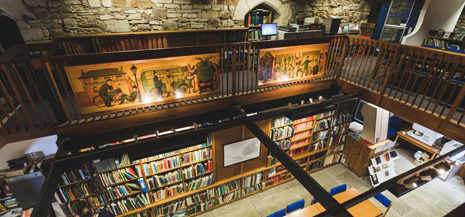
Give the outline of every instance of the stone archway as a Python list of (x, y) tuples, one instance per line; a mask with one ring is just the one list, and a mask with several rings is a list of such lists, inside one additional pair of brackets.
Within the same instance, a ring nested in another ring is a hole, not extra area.
[(236, 6), (234, 14), (232, 19), (237, 23), (244, 19), (245, 16), (254, 8), (260, 5), (265, 5), (271, 8), (274, 12), (278, 13), (273, 15), (275, 22), (280, 26), (287, 25), (288, 22), (292, 15), (291, 6), (289, 2), (282, 2), (279, 0), (239, 0)]

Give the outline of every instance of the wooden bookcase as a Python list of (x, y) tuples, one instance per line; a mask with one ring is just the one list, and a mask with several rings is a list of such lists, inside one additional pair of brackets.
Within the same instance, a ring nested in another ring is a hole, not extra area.
[[(213, 174), (213, 181), (211, 185), (189, 191), (184, 187), (183, 192), (163, 199), (155, 200), (149, 195), (150, 203), (144, 207), (126, 212), (117, 217), (130, 216), (139, 213), (145, 213), (154, 216), (165, 216), (173, 210), (180, 210), (185, 208), (189, 216), (195, 216), (206, 211), (220, 207), (246, 197), (250, 196), (294, 179), (290, 173), (284, 169), (281, 173), (271, 174), (276, 168), (282, 166), (279, 162), (271, 164), (267, 149), (261, 144), (260, 157), (224, 168), (223, 150), (224, 145), (255, 137), (244, 125), (224, 130), (214, 132), (207, 142), (207, 146), (174, 151), (161, 155), (131, 161), (131, 164), (124, 165), (117, 169), (141, 167), (141, 177), (148, 190), (147, 194), (152, 193), (164, 188), (180, 184), (184, 186), (192, 179), (182, 179), (165, 185), (149, 190), (149, 180), (154, 174), (161, 175), (178, 170), (181, 172), (185, 168), (191, 165), (211, 160), (211, 170), (194, 178), (195, 179), (205, 177)], [(310, 173), (323, 169), (339, 162), (344, 142), (340, 142), (327, 146), (309, 152), (304, 152), (293, 155), (293, 159), (301, 161), (301, 166)], [(347, 109), (347, 106), (340, 106), (344, 103), (339, 103), (331, 115), (316, 117), (307, 121), (312, 121), (311, 126), (301, 129), (295, 130), (296, 133), (309, 131), (307, 137), (311, 139), (312, 135), (327, 129), (314, 130), (316, 121), (336, 117), (340, 114), (353, 112), (353, 108)], [(180, 166), (153, 173), (147, 174), (143, 165), (173, 157), (180, 157)], [(182, 164), (182, 155), (206, 148), (212, 149), (212, 156), (208, 159)], [(95, 178), (79, 181), (84, 182), (93, 180), (101, 186), (113, 187), (117, 185), (140, 181), (135, 179), (113, 184), (106, 185), (100, 172)], [(272, 127), (272, 119), (256, 122), (266, 133), (283, 126)], [(290, 153), (298, 148), (309, 147), (314, 143), (321, 140), (316, 140), (285, 150)], [(108, 209), (110, 204), (122, 200), (119, 198), (108, 203), (93, 207), (91, 209)], [(336, 123), (326, 128), (331, 130), (337, 126), (341, 126), (346, 123)], [(140, 194), (140, 190), (124, 196), (122, 199)], [(300, 123), (292, 122), (284, 125), (295, 127)], [(195, 202), (194, 198), (202, 198), (201, 194), (207, 199)], [(246, 186), (247, 180), (252, 180), (253, 176), (255, 181)], [(327, 143), (331, 139), (331, 135), (324, 139)], [(313, 166), (319, 161), (317, 168)], [(107, 173), (118, 169), (102, 172)], [(100, 193), (105, 194), (103, 189)]]
[[(301, 167), (309, 173), (312, 173), (332, 165), (340, 162), (342, 152), (347, 134), (351, 116), (354, 110), (355, 104), (352, 100), (338, 103), (335, 110), (298, 120), (292, 122), (288, 121), (281, 125), (275, 126), (270, 123), (270, 129), (274, 130), (291, 126), (294, 130), (293, 136), (286, 136), (273, 140), (279, 142), (285, 140), (289, 140), (289, 145), (281, 146)], [(293, 176), (278, 162), (274, 158), (270, 152), (268, 155), (266, 179), (267, 187), (276, 184)], [(323, 120), (331, 120), (331, 125), (324, 128), (317, 127), (317, 122)], [(326, 132), (327, 136), (321, 139), (313, 137), (321, 132)], [(342, 122), (338, 122), (340, 115), (346, 115), (348, 121)], [(337, 127), (345, 127), (343, 132), (338, 131), (334, 132)], [(302, 152), (295, 154), (292, 152), (295, 150), (302, 150)], [(347, 102), (351, 104), (350, 108), (346, 107)], [(305, 140), (302, 144), (293, 143)], [(286, 117), (273, 118), (272, 123), (277, 119)], [(341, 138), (341, 141), (335, 141), (335, 138)], [(316, 146), (317, 142), (324, 145)], [(302, 133), (302, 136), (295, 136)]]
[[(448, 43), (449, 44), (454, 45), (458, 45), (460, 50), (464, 50), (465, 48), (465, 36), (464, 39), (460, 40), (453, 39), (453, 38), (455, 35), (455, 33), (451, 33), (449, 37), (450, 38), (443, 38), (443, 35), (439, 36), (441, 37), (436, 36), (438, 32), (438, 30), (430, 30), (429, 34), (426, 37), (423, 42), (423, 44), (428, 44), (429, 41), (433, 42), (436, 41), (443, 41)], [(437, 46), (433, 44), (432, 44), (430, 45)], [(440, 45), (439, 47), (441, 47)]]
[(273, 21), (273, 14), (271, 10), (255, 8), (255, 9), (251, 10), (245, 17), (244, 22), (244, 26), (248, 27), (249, 29), (247, 39), (248, 37), (248, 41), (259, 41), (263, 39), (264, 38), (260, 37), (261, 33), (261, 24), (265, 24), (272, 23)]
[(93, 34), (66, 36), (61, 36), (55, 37), (56, 41), (60, 42), (63, 49), (66, 55), (75, 55), (93, 53), (98, 53), (113, 52), (135, 50), (153, 49), (173, 47), (192, 46), (199, 45), (216, 44), (242, 42), (246, 41), (248, 28), (243, 27), (237, 28), (227, 28), (211, 29), (189, 30), (157, 31), (141, 32), (119, 33)]

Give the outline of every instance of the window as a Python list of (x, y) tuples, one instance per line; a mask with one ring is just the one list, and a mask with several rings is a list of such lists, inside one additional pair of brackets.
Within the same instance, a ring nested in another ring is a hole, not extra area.
[(413, 7), (415, 0), (392, 0), (391, 3), (388, 15), (387, 15), (384, 26), (382, 31), (380, 40), (390, 42), (399, 43), (401, 42), (407, 28), (407, 23), (410, 17)]

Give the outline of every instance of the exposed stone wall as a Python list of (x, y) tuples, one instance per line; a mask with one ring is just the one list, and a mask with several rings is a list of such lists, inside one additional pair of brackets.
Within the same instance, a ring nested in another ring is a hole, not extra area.
[(274, 21), (281, 25), (286, 25), (289, 21), (294, 22), (298, 19), (315, 16), (323, 18), (332, 15), (343, 17), (343, 24), (350, 22), (359, 22), (365, 20), (369, 11), (365, 10), (366, 0), (313, 0), (309, 1), (301, 0), (0, 0), (0, 9), (7, 12), (16, 20), (26, 42), (31, 43), (53, 40), (54, 36), (119, 32), (144, 31), (218, 28), (239, 27), (244, 25), (244, 16), (251, 10), (257, 6), (263, 4), (274, 11)]
[(371, 7), (379, 1), (377, 0), (312, 0), (308, 1), (303, 0), (291, 1), (291, 7), (293, 16), (289, 22), (296, 22), (296, 20), (305, 18), (306, 17), (316, 17), (320, 18), (320, 22), (322, 22), (324, 18), (331, 16), (336, 16), (341, 18), (341, 26), (349, 25), (347, 23), (366, 23)]

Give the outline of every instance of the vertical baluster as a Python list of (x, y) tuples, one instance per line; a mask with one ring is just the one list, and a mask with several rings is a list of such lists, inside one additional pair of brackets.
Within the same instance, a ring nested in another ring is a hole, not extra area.
[[(389, 79), (390, 73), (388, 72), (392, 72), (392, 71), (396, 66), (399, 60), (398, 58), (399, 56), (398, 52), (400, 48), (399, 46), (395, 47), (396, 46), (393, 46), (389, 57), (390, 64), (386, 64), (385, 70), (384, 71), (382, 75), (381, 73), (380, 84), (378, 87), (377, 92), (380, 92), (380, 87), (387, 81), (382, 81), (383, 77), (385, 79)], [(394, 53), (391, 57), (391, 55), (394, 50)], [(386, 74), (387, 73), (389, 74)]]
[[(384, 72), (381, 73), (381, 67), (378, 73), (376, 75), (375, 79), (373, 83), (373, 87), (371, 88), (374, 92), (376, 84), (378, 81), (378, 77), (380, 77), (380, 84), (383, 82), (381, 81), (386, 73), (386, 72), (390, 66), (395, 64), (393, 60), (392, 62), (391, 59), (394, 60), (393, 55), (392, 57), (393, 53), (391, 53), (395, 50), (395, 46), (394, 45), (390, 46), (388, 43), (387, 49), (391, 48), (390, 49), (390, 50), (388, 58), (386, 62), (386, 66), (384, 68)], [(379, 92), (379, 86), (381, 85), (378, 85), (378, 87), (377, 91)], [(383, 58), (383, 60), (385, 56), (384, 54)]]
[[(418, 61), (422, 53), (423, 53), (422, 50), (420, 50), (417, 58), (414, 64), (413, 64), (411, 69), (409, 68), (406, 70), (409, 72), (409, 76), (406, 82), (405, 86), (409, 85), (409, 83), (416, 67), (417, 67)], [(421, 65), (419, 72), (421, 72), (425, 65), (426, 64), (424, 64), (429, 55), (429, 52), (426, 52), (426, 54), (423, 59)], [(406, 87), (405, 87), (401, 95), (400, 99), (402, 100), (404, 94), (407, 89)], [(412, 90), (410, 90), (406, 100), (405, 99), (405, 103), (407, 103), (410, 96)], [(417, 77), (418, 75), (420, 73), (417, 73)], [(411, 89), (412, 89), (414, 85), (413, 85)]]
[[(23, 121), (21, 117), (16, 110), (17, 110), (17, 108), (14, 103), (13, 104), (12, 98), (8, 92), (3, 82), (4, 80), (0, 79), (0, 88), (3, 92), (3, 95), (6, 101), (9, 105), (12, 111), (7, 111), (9, 110), (5, 109), (4, 114), (9, 117), (10, 115), (8, 114), (13, 113), (15, 113), (14, 114), (18, 120), (19, 124), (20, 122), (20, 127), (22, 127), (26, 132), (27, 130)], [(4, 72), (5, 76), (9, 72), (5, 69), (4, 64), (2, 64), (2, 68)], [(16, 132), (18, 132), (18, 128), (14, 128)], [(11, 122), (10, 122), (10, 124), (15, 124)], [(3, 107), (3, 103), (1, 103)]]
[(259, 88), (259, 84), (258, 86), (259, 80), (259, 70), (255, 70), (255, 61), (257, 58), (257, 69), (259, 66), (259, 54), (257, 54), (257, 49), (254, 43), (253, 47), (252, 64), (252, 74), (255, 79), (257, 81), (252, 84), (255, 85), (255, 91), (256, 93)]
[[(440, 61), (435, 61), (433, 67), (430, 68), (424, 77), (424, 79), (421, 83), (420, 88), (413, 100), (412, 104), (413, 106), (417, 98), (423, 91), (426, 87), (426, 91), (428, 90), (431, 83), (436, 74), (439, 69), (439, 67), (441, 64), (444, 58), (443, 54), (442, 56), (441, 54)], [(418, 108), (420, 108), (420, 107), (423, 102), (425, 95), (423, 95), (423, 97), (420, 101)], [(428, 78), (431, 77), (431, 79)], [(426, 86), (427, 85), (429, 86)]]
[[(462, 68), (459, 79), (456, 80), (458, 81), (456, 81), (452, 91), (450, 93), (449, 91), (449, 96), (443, 107), (443, 108), (440, 113), (440, 117), (442, 115), (445, 109), (449, 103), (449, 102), (451, 99), (451, 98), (455, 92), (458, 86), (460, 86), (460, 82), (463, 78), (465, 74), (465, 68), (463, 64), (462, 63)], [(463, 85), (461, 85), (462, 87), (463, 89)]]
[[(368, 42), (367, 40), (366, 55), (367, 56), (363, 55), (365, 58), (365, 63), (362, 65), (364, 65), (362, 71), (358, 80), (359, 81), (354, 81), (355, 84), (360, 85), (362, 77), (363, 77), (364, 72), (366, 69), (367, 64), (369, 57), (369, 55), (373, 45), (373, 41), (371, 40), (370, 39), (370, 44), (368, 47)], [(372, 57), (373, 59), (373, 55), (372, 53)], [(368, 70), (369, 72), (369, 67)]]
[(398, 88), (400, 87), (401, 81), (403, 78), (405, 74), (405, 70), (407, 66), (410, 62), (410, 56), (412, 56), (414, 52), (414, 50), (412, 50), (412, 55), (410, 55), (408, 54), (409, 50), (408, 49), (410, 48), (406, 47), (407, 51), (406, 50), (404, 58), (400, 59), (403, 61), (401, 62), (399, 62), (399, 68), (393, 77), (390, 91), (387, 96), (391, 96), (393, 90), (396, 89), (395, 86), (396, 81), (400, 73), (401, 75), (402, 73), (400, 80), (398, 84), (397, 90), (394, 95), (393, 97), (394, 99), (397, 94)]
[(53, 87), (54, 89), (61, 106), (69, 123), (71, 123), (71, 119), (64, 103), (61, 95), (57, 85), (51, 69), (50, 66), (49, 62), (45, 61), (45, 63), (43, 63), (48, 72), (49, 77), (53, 85)]
[[(362, 63), (364, 58), (365, 58), (365, 63), (366, 65), (366, 60), (368, 57), (368, 55), (365, 57), (366, 52), (368, 49), (368, 40), (362, 40), (361, 46), (363, 46), (363, 48), (360, 59), (359, 66), (357, 70), (357, 75), (353, 81), (353, 83), (355, 83), (356, 85), (357, 77), (361, 77), (362, 73), (363, 75), (363, 70), (360, 75), (360, 72), (361, 66), (364, 64)], [(365, 42), (365, 45), (362, 43)], [(360, 51), (360, 48), (359, 49)]]
[(45, 126), (34, 103), (34, 102), (31, 97), (27, 88), (15, 64), (16, 63), (11, 63), (12, 68), (13, 68), (16, 75), (18, 79), (19, 80), (25, 94), (30, 103), (33, 110), (33, 111), (38, 119), (40, 124), (43, 129)]
[(341, 74), (340, 78), (346, 81), (349, 74), (350, 70), (350, 66), (349, 64), (351, 59), (350, 55), (353, 47), (355, 43), (352, 41), (354, 40), (353, 38), (349, 38), (348, 42), (349, 42), (347, 51), (346, 52), (347, 56), (345, 58), (343, 66), (344, 68), (344, 74)]
[[(376, 62), (375, 67), (368, 81), (369, 81), (366, 87), (368, 89), (370, 89), (371, 83), (372, 82), (375, 75), (377, 77), (381, 68), (385, 55), (386, 52), (389, 47), (389, 44), (382, 44), (381, 51), (378, 55)], [(376, 80), (376, 78), (374, 82), (375, 84)], [(386, 47), (386, 48), (383, 47), (387, 46)]]
[[(373, 74), (375, 69), (373, 69), (373, 72), (371, 69), (371, 67), (373, 63), (374, 57), (376, 54), (377, 50), (379, 46), (378, 41), (377, 41), (375, 46), (371, 49), (373, 49), (372, 57), (371, 57), (369, 65), (367, 70), (366, 71), (365, 77), (364, 75), (363, 77), (365, 78), (363, 84), (360, 86), (365, 87), (366, 87), (365, 84), (367, 80), (368, 76), (368, 74), (371, 70), (372, 71), (372, 75)], [(377, 60), (376, 59), (375, 64), (374, 68), (377, 68), (376, 67), (377, 63), (376, 65)], [(375, 58), (378, 59), (378, 58), (379, 57)]]
[(224, 72), (224, 45), (219, 48), (220, 52), (220, 58), (219, 62), (220, 66), (219, 79), (220, 82), (218, 83), (220, 84), (218, 88), (220, 89), (220, 94), (222, 98), (224, 95), (224, 89), (223, 91), (224, 86), (223, 82)]
[(351, 70), (352, 70), (353, 63), (355, 58), (354, 59), (355, 51), (355, 50), (358, 45), (359, 40), (357, 37), (357, 41), (356, 43), (354, 38), (354, 40), (352, 48), (349, 50), (349, 54), (350, 60), (349, 69), (347, 74), (346, 79), (350, 84), (352, 82), (349, 79)]
[(53, 121), (46, 107), (43, 99), (42, 98), (41, 93), (38, 88), (36, 84), (38, 83), (37, 78), (31, 75), (31, 73), (24, 61), (21, 61), (21, 63), (25, 72), (26, 78), (27, 78), (29, 83), (33, 88), (38, 98), (41, 103), (47, 117), (50, 123), (54, 122)]
[(76, 120), (78, 123), (80, 119), (74, 105), (72, 98), (69, 93), (71, 91), (69, 91), (67, 86), (68, 86), (65, 80), (62, 72), (60, 68), (60, 67), (56, 61), (55, 62), (55, 66), (60, 79), (63, 87), (64, 87), (66, 94), (73, 110), (74, 114), (76, 118)]
[(353, 53), (355, 57), (354, 66), (352, 72), (352, 74), (349, 80), (349, 82), (354, 83), (356, 83), (353, 80), (354, 74), (356, 73), (355, 71), (357, 67), (357, 63), (359, 56), (359, 51), (361, 46), (363, 46), (363, 40), (362, 40), (358, 38), (357, 39), (357, 44), (355, 48)]
[[(243, 46), (241, 50), (242, 52), (243, 57), (242, 58), (242, 71), (241, 73), (243, 78), (242, 81), (243, 79), (242, 86), (242, 94), (246, 94), (247, 92), (247, 88), (245, 84), (246, 82), (245, 70), (246, 64), (246, 60), (245, 62), (246, 56), (246, 52), (245, 54), (247, 44), (243, 44)], [(247, 78), (248, 80), (248, 77)]]
[[(252, 77), (250, 82), (249, 82), (250, 76), (250, 59), (251, 47), (251, 43), (247, 43), (246, 48), (247, 46), (247, 62), (246, 60), (247, 64), (247, 93), (249, 89), (249, 83), (253, 86), (253, 75)], [(252, 92), (252, 87), (250, 87), (250, 91)]]
[[(454, 63), (453, 69), (449, 71), (449, 72), (447, 76), (444, 80), (443, 88), (441, 88), (438, 99), (432, 111), (433, 114), (443, 97), (448, 87), (449, 87), (450, 81), (454, 75), (455, 71), (456, 73), (457, 68), (461, 61), (461, 59), (457, 59), (456, 63)], [(444, 104), (443, 108), (447, 106), (447, 104)], [(438, 115), (441, 117), (442, 113)]]
[[(422, 100), (420, 101), (424, 101), (423, 100), (428, 93), (428, 91), (433, 81), (437, 81), (437, 83), (427, 104), (425, 108), (425, 112), (429, 106), (431, 102), (435, 96), (439, 87), (440, 83), (440, 81), (444, 78), (446, 71), (449, 67), (453, 57), (450, 57), (447, 63), (443, 69), (440, 69), (441, 72), (439, 76), (439, 79), (435, 79), (436, 77), (436, 71), (435, 73), (432, 77), (429, 84), (428, 85), (427, 89), (426, 89)], [(437, 101), (438, 103), (440, 100), (440, 98), (438, 98)], [(439, 65), (438, 68), (439, 70), (439, 67), (442, 65)], [(434, 111), (431, 112), (434, 113)]]

